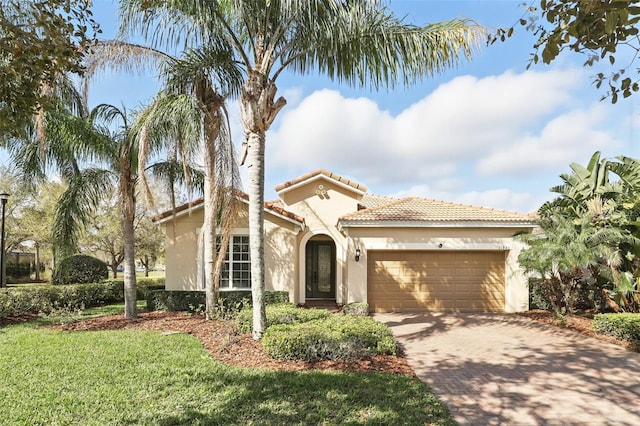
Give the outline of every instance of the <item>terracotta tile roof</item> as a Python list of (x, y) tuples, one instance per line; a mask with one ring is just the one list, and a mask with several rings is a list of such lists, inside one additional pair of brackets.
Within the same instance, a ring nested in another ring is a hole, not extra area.
[(365, 194), (359, 202), (359, 210), (377, 207), (385, 205), (398, 200), (399, 199), (387, 196), (381, 196), (370, 194)]
[(287, 182), (281, 184), (275, 187), (276, 192), (280, 192), (317, 176), (322, 175), (330, 179), (332, 179), (343, 184), (351, 187), (363, 193), (367, 191), (366, 187), (362, 185), (343, 177), (336, 174), (323, 169), (319, 169), (312, 172), (306, 174)]
[[(282, 203), (270, 201), (264, 202), (265, 210), (288, 218), (301, 224), (305, 223), (304, 218), (286, 210), (282, 207)], [(200, 198), (176, 207), (175, 211), (176, 214), (195, 207), (198, 207), (204, 203), (204, 198), (200, 197)], [(153, 217), (152, 219), (155, 223), (172, 216), (175, 210), (169, 210)], [(248, 202), (248, 194), (238, 190), (235, 191), (236, 197)]]
[(363, 222), (492, 222), (532, 222), (531, 216), (509, 211), (486, 208), (428, 199), (412, 197), (392, 201), (388, 203), (345, 215), (339, 221), (344, 222), (354, 223)]

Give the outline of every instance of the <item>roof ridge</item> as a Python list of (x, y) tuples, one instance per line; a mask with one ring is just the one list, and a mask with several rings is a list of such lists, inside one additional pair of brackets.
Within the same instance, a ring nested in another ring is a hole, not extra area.
[(384, 208), (388, 208), (390, 206), (396, 205), (408, 201), (411, 197), (407, 197), (400, 199), (395, 199), (391, 202), (368, 208), (354, 212), (348, 213), (340, 218), (344, 218), (356, 215), (362, 215), (366, 214), (374, 213), (379, 210)]
[(335, 173), (321, 168), (307, 173), (286, 182), (280, 184), (275, 187), (276, 192), (284, 191), (291, 187), (310, 179), (320, 175), (352, 188), (355, 190), (366, 193), (367, 189), (364, 185)]
[(517, 214), (521, 215), (525, 215), (527, 214), (511, 210), (501, 209), (483, 206), (457, 202), (432, 199), (431, 198), (419, 197), (411, 197), (411, 198), (423, 200), (436, 202), (448, 205), (457, 206), (468, 207), (472, 208), (498, 212), (505, 213)]

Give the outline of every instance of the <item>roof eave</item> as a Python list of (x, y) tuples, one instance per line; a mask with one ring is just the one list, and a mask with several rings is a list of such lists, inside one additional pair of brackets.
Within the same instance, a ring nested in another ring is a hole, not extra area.
[(442, 227), (451, 228), (536, 228), (536, 223), (525, 221), (427, 221), (360, 221), (338, 220), (338, 229), (349, 228), (444, 228)]
[(365, 193), (367, 192), (332, 178), (323, 174), (318, 174), (302, 181), (289, 186), (287, 186), (277, 191), (278, 196), (292, 190), (305, 186), (314, 181), (322, 179), (329, 180), (337, 186), (355, 193), (361, 195), (367, 194)]
[[(204, 207), (204, 201), (202, 201), (197, 203), (179, 211), (175, 215), (170, 215), (154, 222), (159, 225), (165, 223), (175, 218), (178, 218), (192, 213), (196, 209)], [(264, 210), (270, 214), (281, 219), (291, 223), (296, 226), (300, 227), (302, 231), (305, 229), (305, 225), (304, 221), (299, 221), (265, 207)], [(248, 205), (248, 201), (242, 197), (235, 197), (240, 201)]]

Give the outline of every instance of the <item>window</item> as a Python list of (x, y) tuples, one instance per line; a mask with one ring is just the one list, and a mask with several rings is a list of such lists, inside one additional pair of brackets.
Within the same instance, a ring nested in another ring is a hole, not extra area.
[[(220, 288), (232, 290), (235, 289), (251, 289), (251, 264), (249, 254), (249, 236), (234, 235), (230, 240), (225, 259), (221, 273)], [(219, 252), (220, 244), (220, 239), (218, 236), (216, 251)]]

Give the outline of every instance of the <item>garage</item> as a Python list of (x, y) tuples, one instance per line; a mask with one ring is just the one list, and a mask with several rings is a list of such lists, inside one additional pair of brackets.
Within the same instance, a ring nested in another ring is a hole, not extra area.
[(367, 298), (371, 312), (410, 312), (433, 311), (466, 312), (505, 312), (505, 265), (506, 251), (414, 251), (394, 250), (392, 251), (369, 251), (367, 265)]

